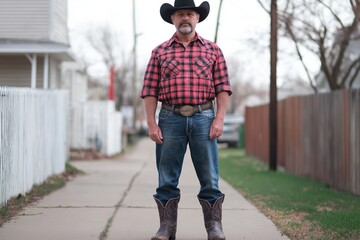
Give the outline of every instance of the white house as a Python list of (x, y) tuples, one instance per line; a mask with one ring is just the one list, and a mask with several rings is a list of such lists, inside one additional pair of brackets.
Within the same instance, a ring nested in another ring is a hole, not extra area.
[(61, 88), (61, 71), (60, 66), (61, 62), (74, 60), (69, 52), (70, 47), (69, 44), (67, 24), (67, 1), (61, 0), (0, 0), (0, 86), (41, 88), (45, 89), (50, 88)]
[(96, 102), (87, 102), (87, 79), (79, 73), (77, 64), (68, 62), (75, 61), (70, 52), (67, 22), (67, 0), (0, 0), (0, 86), (40, 89), (67, 89), (70, 93), (69, 140), (71, 148), (91, 148), (95, 141), (101, 143), (101, 151), (110, 156), (121, 151), (121, 133), (122, 119), (121, 114), (115, 111), (114, 103), (110, 101)]

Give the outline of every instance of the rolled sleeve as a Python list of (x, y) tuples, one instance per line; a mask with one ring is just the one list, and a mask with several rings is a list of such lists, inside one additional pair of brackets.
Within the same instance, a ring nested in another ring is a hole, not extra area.
[(213, 75), (214, 77), (214, 84), (216, 95), (220, 92), (225, 91), (230, 95), (232, 94), (232, 90), (229, 78), (227, 66), (226, 61), (222, 52), (219, 48), (218, 51), (219, 56), (218, 59), (214, 65)]

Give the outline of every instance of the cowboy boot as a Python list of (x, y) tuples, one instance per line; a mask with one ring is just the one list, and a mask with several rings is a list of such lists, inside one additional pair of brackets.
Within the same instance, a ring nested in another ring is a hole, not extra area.
[(155, 197), (155, 194), (154, 196), (155, 201), (157, 204), (159, 213), (160, 223), (160, 227), (158, 231), (155, 236), (150, 239), (153, 240), (174, 240), (176, 239), (177, 217), (178, 203), (180, 199), (180, 194), (178, 197), (168, 200), (164, 206), (160, 200)]
[(224, 240), (226, 239), (224, 233), (223, 234), (222, 224), (221, 219), (222, 221), (222, 204), (224, 200), (224, 195), (221, 196), (221, 197), (216, 200), (212, 206), (211, 205), (207, 200), (202, 199), (198, 198), (200, 203), (201, 204), (204, 216), (205, 227), (208, 234), (208, 240)]

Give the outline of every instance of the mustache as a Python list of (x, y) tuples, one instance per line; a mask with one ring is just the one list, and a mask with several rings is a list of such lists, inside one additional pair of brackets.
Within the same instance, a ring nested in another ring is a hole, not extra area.
[(182, 22), (181, 22), (180, 26), (185, 25), (183, 24), (187, 24), (191, 26), (191, 23), (188, 21), (184, 21)]

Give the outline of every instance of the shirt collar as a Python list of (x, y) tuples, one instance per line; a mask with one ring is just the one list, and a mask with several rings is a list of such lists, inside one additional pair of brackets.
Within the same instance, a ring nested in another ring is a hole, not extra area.
[[(175, 32), (174, 35), (170, 38), (168, 42), (168, 46), (170, 46), (175, 42), (181, 43), (178, 39), (177, 35), (176, 34)], [(198, 40), (198, 41), (204, 45), (205, 43), (204, 44), (204, 39), (200, 36), (199, 36), (197, 32), (195, 32), (195, 36), (193, 40), (191, 41), (193, 42)]]

